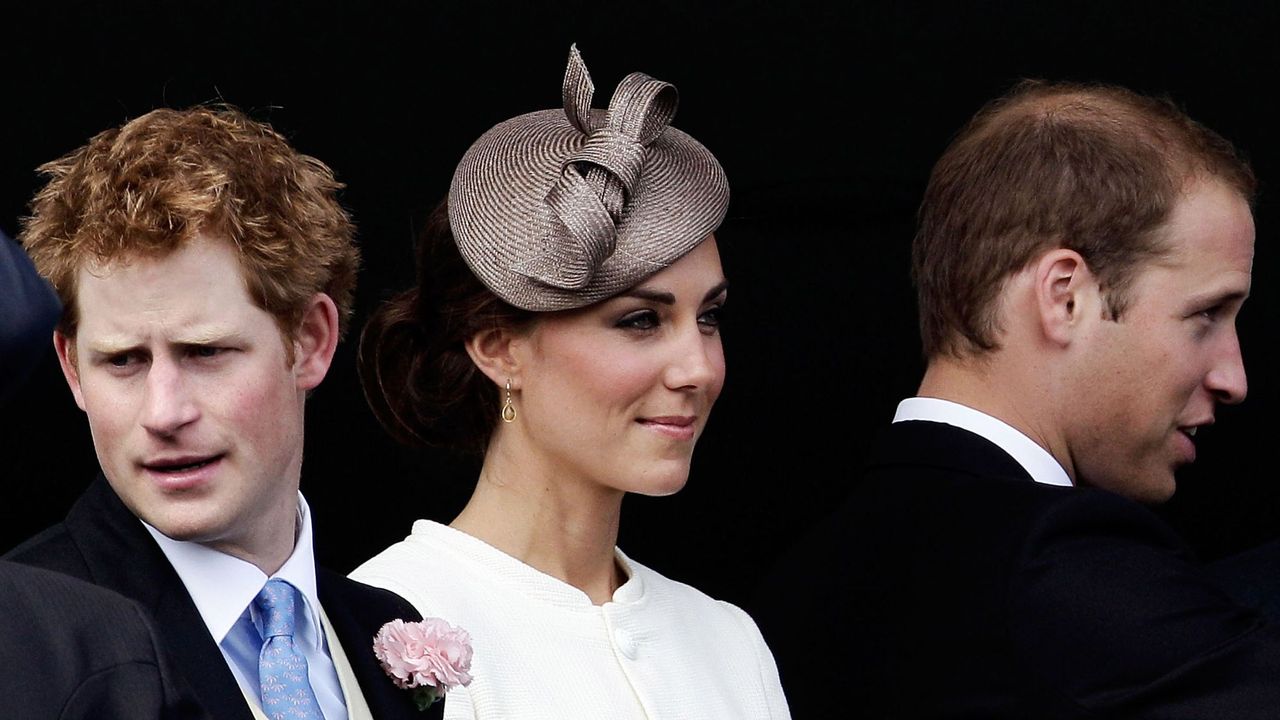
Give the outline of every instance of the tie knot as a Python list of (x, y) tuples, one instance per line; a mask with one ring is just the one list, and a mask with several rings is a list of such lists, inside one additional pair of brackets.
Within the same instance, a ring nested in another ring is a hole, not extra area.
[(277, 578), (269, 580), (253, 601), (261, 614), (264, 639), (279, 636), (293, 636), (295, 612), (298, 594), (297, 589), (286, 581)]

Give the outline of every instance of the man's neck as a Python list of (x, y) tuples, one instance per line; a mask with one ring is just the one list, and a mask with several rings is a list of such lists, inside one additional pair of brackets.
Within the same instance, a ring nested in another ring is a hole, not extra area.
[(1051, 455), (1075, 482), (1074, 467), (1061, 434), (1058, 414), (1054, 411), (1048, 384), (1041, 379), (1027, 378), (1022, 370), (1027, 364), (1004, 362), (997, 352), (979, 356), (931, 358), (916, 395), (951, 401), (979, 411), (1002, 421), (1025, 435)]

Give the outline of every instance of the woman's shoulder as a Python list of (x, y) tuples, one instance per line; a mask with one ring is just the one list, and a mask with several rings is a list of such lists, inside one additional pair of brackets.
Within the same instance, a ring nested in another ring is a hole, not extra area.
[(761, 636), (755, 623), (746, 612), (733, 603), (715, 598), (687, 583), (670, 578), (654, 569), (622, 555), (634, 576), (643, 582), (644, 604), (651, 604), (655, 611), (689, 624), (691, 628), (701, 627), (721, 635), (728, 633), (754, 641)]
[(451, 527), (427, 520), (417, 520), (409, 536), (383, 550), (350, 573), (353, 579), (390, 590), (410, 600), (425, 615), (437, 612), (464, 613), (474, 616), (501, 615), (537, 598), (544, 603), (573, 605), (582, 594), (479, 539)]
[(466, 572), (467, 554), (459, 550), (457, 532), (431, 520), (417, 520), (407, 537), (389, 546), (363, 563), (349, 574), (352, 579), (396, 592), (418, 605), (422, 597), (438, 598), (459, 588), (461, 584), (451, 580), (461, 573)]

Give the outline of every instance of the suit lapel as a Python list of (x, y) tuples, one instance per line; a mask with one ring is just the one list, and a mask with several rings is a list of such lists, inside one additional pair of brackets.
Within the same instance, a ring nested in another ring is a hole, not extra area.
[(252, 720), (252, 715), (240, 688), (181, 580), (151, 536), (100, 475), (67, 515), (66, 528), (84, 558), (93, 582), (138, 601), (152, 613), (166, 651), (181, 674), (211, 716), (223, 720)]
[(382, 669), (372, 651), (373, 638), (383, 624), (397, 618), (409, 621), (419, 620), (421, 616), (403, 599), (389, 592), (361, 584), (329, 571), (317, 568), (318, 592), (325, 616), (346, 654), (351, 669), (373, 716), (379, 720), (443, 718), (443, 702), (436, 703), (425, 713), (417, 711), (409, 691), (397, 688)]

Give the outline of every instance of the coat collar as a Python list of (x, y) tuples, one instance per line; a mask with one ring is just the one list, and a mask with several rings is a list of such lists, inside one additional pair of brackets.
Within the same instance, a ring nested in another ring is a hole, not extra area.
[[(211, 716), (224, 720), (252, 720), (252, 715), (233, 676), (179, 576), (144, 527), (110, 487), (100, 474), (70, 510), (64, 526), (85, 561), (91, 581), (138, 601), (152, 613), (168, 655)], [(409, 692), (396, 688), (382, 670), (371, 649), (374, 636), (383, 623), (398, 618), (410, 621), (421, 617), (405, 600), (390, 592), (364, 585), (322, 568), (317, 568), (318, 597), (345, 651), (373, 715), (381, 720), (436, 718), (443, 717), (443, 703), (437, 703), (426, 713), (417, 712)]]
[(882, 431), (878, 442), (871, 452), (868, 464), (868, 468), (880, 468), (896, 465), (929, 466), (965, 474), (1004, 478), (1014, 480), (1031, 481), (1032, 477), (1015, 459), (993, 442), (973, 432), (944, 423), (911, 420), (893, 423)]

